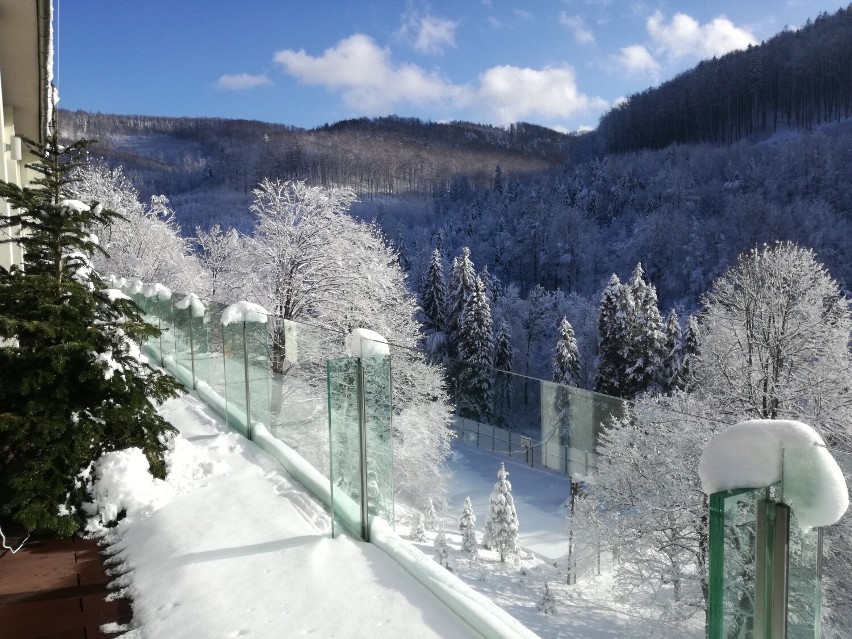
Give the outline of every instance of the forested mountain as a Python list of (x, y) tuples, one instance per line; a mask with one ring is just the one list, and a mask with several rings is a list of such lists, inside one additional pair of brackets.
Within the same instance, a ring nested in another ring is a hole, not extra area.
[(810, 130), (823, 124), (848, 119), (852, 111), (852, 4), (830, 16), (825, 12), (799, 30), (785, 30), (763, 44), (705, 61), (656, 88), (633, 95), (602, 118), (597, 133), (599, 145), (607, 153), (651, 148), (663, 148), (673, 143), (732, 143), (751, 136), (758, 136), (788, 128)]
[(246, 193), (264, 178), (305, 180), (320, 186), (349, 186), (367, 200), (401, 196), (430, 197), (460, 174), (476, 186), (490, 185), (496, 164), (513, 174), (537, 172), (562, 164), (568, 136), (540, 126), (520, 123), (506, 129), (466, 122), (436, 123), (394, 116), (348, 120), (310, 130), (254, 121), (217, 119), (110, 115), (62, 111), (59, 115), (63, 134), (72, 139), (83, 137), (97, 139), (92, 152), (112, 163), (120, 163), (144, 196), (156, 194), (176, 195), (191, 189), (221, 187)]
[(98, 138), (91, 152), (111, 165), (120, 165), (143, 197), (166, 194), (185, 236), (218, 224), (249, 234), (255, 221), (249, 211), (253, 191), (263, 178), (303, 180), (317, 186), (350, 186), (361, 200), (350, 209), (358, 217), (376, 222), (399, 251), (410, 289), (416, 290), (436, 248), (446, 272), (465, 246), (491, 298), (494, 328), (506, 322), (515, 349), (514, 370), (549, 379), (551, 354), (561, 316), (567, 316), (578, 335), (581, 386), (592, 385), (598, 342), (596, 315), (602, 292), (613, 273), (625, 279), (639, 262), (658, 293), (660, 309), (691, 312), (711, 283), (744, 251), (783, 239), (812, 249), (846, 291), (852, 288), (852, 184), (848, 171), (852, 141), (852, 65), (852, 8), (822, 17), (798, 31), (785, 31), (763, 45), (703, 63), (656, 89), (644, 92), (606, 115), (595, 133), (567, 135), (525, 123), (502, 128), (459, 122), (442, 124), (397, 117), (349, 120), (309, 130), (261, 122), (61, 112), (60, 121), (64, 136)]

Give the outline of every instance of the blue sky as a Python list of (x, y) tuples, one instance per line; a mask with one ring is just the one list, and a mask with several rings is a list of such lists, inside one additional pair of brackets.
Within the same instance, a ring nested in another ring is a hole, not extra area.
[(620, 99), (666, 80), (703, 59), (765, 40), (785, 28), (797, 28), (823, 11), (833, 13), (846, 2), (814, 0), (667, 1), (657, 0), (466, 0), (421, 2), (294, 0), (57, 0), (57, 77), (61, 107), (110, 113), (257, 119), (309, 128), (351, 117), (394, 114), (436, 121), (465, 120), (501, 125), (521, 120), (568, 131), (595, 126), (601, 114)]

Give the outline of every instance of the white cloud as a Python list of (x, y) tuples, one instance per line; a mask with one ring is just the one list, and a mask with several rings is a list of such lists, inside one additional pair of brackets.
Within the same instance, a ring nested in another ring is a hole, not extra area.
[(480, 75), (477, 86), (454, 84), (436, 73), (429, 72), (414, 64), (393, 62), (389, 49), (380, 47), (367, 35), (355, 34), (338, 42), (319, 56), (312, 56), (303, 51), (284, 50), (276, 53), (274, 58), (284, 72), (308, 84), (319, 85), (340, 93), (347, 106), (363, 115), (385, 115), (401, 104), (438, 106), (449, 111), (464, 109), (487, 121), (505, 125), (520, 120), (552, 121), (585, 112), (601, 112), (609, 106), (604, 100), (587, 96), (579, 91), (573, 69), (567, 66), (536, 69), (507, 66), (492, 67)]
[(241, 74), (226, 74), (219, 77), (214, 85), (216, 89), (233, 91), (246, 90), (261, 86), (270, 85), (271, 81), (266, 75), (252, 75), (243, 73)]
[(573, 34), (575, 41), (581, 44), (589, 44), (595, 42), (595, 37), (592, 31), (588, 29), (583, 18), (579, 15), (568, 15), (565, 11), (561, 11), (559, 19), (560, 24), (569, 29)]
[(617, 55), (611, 56), (620, 67), (628, 73), (655, 76), (660, 71), (660, 65), (654, 58), (650, 51), (645, 47), (641, 45), (633, 45), (620, 49)]
[(539, 117), (547, 119), (566, 118), (578, 113), (596, 109), (603, 110), (608, 106), (602, 99), (589, 97), (579, 92), (572, 67), (551, 67), (540, 70), (510, 66), (497, 66), (489, 69), (481, 75), (477, 96), (481, 105), (491, 113), (494, 120), (502, 124), (506, 124), (532, 117)]
[(397, 103), (437, 103), (460, 100), (464, 90), (447, 82), (437, 74), (428, 72), (413, 64), (392, 64), (390, 49), (379, 47), (370, 37), (362, 34), (355, 34), (340, 41), (317, 57), (312, 56), (303, 51), (283, 50), (276, 53), (274, 59), (286, 73), (308, 84), (320, 85), (341, 92), (347, 105), (369, 115), (385, 114)]
[(445, 47), (455, 47), (455, 32), (459, 24), (457, 21), (428, 15), (423, 16), (413, 10), (408, 10), (402, 17), (402, 25), (399, 31), (400, 37), (410, 41), (413, 48), (422, 53), (437, 55), (442, 53)]
[(535, 22), (535, 18), (534, 14), (528, 11), (520, 9), (514, 9), (514, 14), (520, 19), (527, 22)]
[(757, 40), (750, 32), (733, 24), (727, 17), (721, 16), (714, 18), (711, 22), (701, 25), (694, 18), (682, 13), (676, 13), (667, 25), (660, 10), (656, 12), (646, 20), (646, 29), (659, 50), (666, 53), (673, 59), (689, 56), (704, 58), (722, 55), (735, 49), (744, 49), (750, 44), (756, 44)]

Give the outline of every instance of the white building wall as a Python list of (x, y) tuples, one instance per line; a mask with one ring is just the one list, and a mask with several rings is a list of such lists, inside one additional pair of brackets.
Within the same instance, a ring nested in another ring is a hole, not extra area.
[[(0, 180), (22, 186), (23, 162), (13, 159), (13, 139), (15, 135), (14, 118), (14, 109), (3, 102), (3, 81), (2, 69), (0, 69), (0, 151), (2, 155), (2, 161), (0, 161)], [(3, 241), (0, 245), (0, 266), (8, 270), (12, 264), (22, 264), (22, 258), (20, 245)], [(0, 239), (7, 239), (15, 236), (17, 228), (1, 227), (0, 232)], [(8, 217), (11, 213), (11, 209), (4, 200), (0, 200), (0, 216)]]

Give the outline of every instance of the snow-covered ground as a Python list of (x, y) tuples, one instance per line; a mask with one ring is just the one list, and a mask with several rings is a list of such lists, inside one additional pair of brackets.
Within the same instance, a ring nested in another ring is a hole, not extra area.
[[(166, 481), (151, 480), (141, 453), (113, 453), (99, 465), (105, 479), (96, 484), (94, 496), (102, 512), (128, 511), (116, 527), (101, 531), (109, 545), (117, 582), (133, 599), (134, 623), (125, 636), (137, 638), (270, 637), (313, 635), (323, 637), (473, 637), (479, 635), (378, 547), (342, 537), (331, 539), (327, 510), (283, 471), (275, 460), (236, 433), (229, 432), (213, 412), (192, 395), (165, 403), (160, 412), (180, 430)], [(703, 618), (675, 626), (662, 623), (634, 602), (616, 602), (610, 574), (590, 574), (575, 585), (565, 585), (567, 477), (459, 443), (449, 463), (453, 472), (450, 505), (439, 515), (445, 527), (453, 573), (543, 638), (703, 637)], [(465, 496), (472, 497), (479, 532), (484, 526), (490, 493), (501, 461), (506, 461), (520, 522), (523, 557), (518, 565), (500, 563), (496, 554), (483, 549), (473, 562), (462, 552), (458, 521)], [(547, 615), (537, 609), (547, 583), (555, 598), (556, 615)], [(430, 557), (436, 532), (429, 532), (426, 542), (413, 544)]]
[[(704, 636), (704, 617), (700, 614), (685, 622), (674, 624), (659, 620), (657, 611), (632, 598), (621, 599), (607, 568), (608, 556), (601, 557), (604, 570), (599, 577), (593, 558), (576, 585), (566, 585), (566, 559), (568, 540), (566, 517), (570, 487), (568, 477), (548, 470), (528, 467), (520, 457), (512, 458), (458, 442), (453, 445), (453, 454), (448, 463), (453, 473), (447, 511), (439, 514), (445, 526), (453, 570), (458, 576), (491, 599), (543, 638), (587, 639), (660, 638), (697, 639)], [(496, 480), (501, 461), (506, 464), (520, 526), (520, 541), (526, 556), (517, 567), (500, 564), (497, 554), (479, 548), (479, 558), (471, 563), (461, 549), (461, 536), (458, 525), (465, 497), (470, 495), (477, 521), (477, 531), (483, 531), (487, 517), (490, 494)], [(544, 593), (545, 581), (553, 594), (557, 611), (555, 615), (545, 615), (536, 608)], [(427, 534), (427, 542), (417, 545), (430, 554), (435, 534)]]
[(134, 473), (134, 457), (123, 453), (113, 456), (114, 478), (125, 477), (125, 484), (111, 480), (100, 487), (107, 492), (100, 500), (127, 507), (127, 516), (107, 533), (115, 557), (110, 560), (121, 575), (117, 580), (133, 599), (134, 627), (125, 637), (159, 639), (234, 637), (276, 638), (312, 635), (318, 637), (474, 637), (478, 635), (377, 547), (342, 537), (330, 539), (328, 514), (267, 455), (237, 434), (227, 432), (221, 422), (202, 403), (190, 396), (168, 402), (160, 412), (182, 431), (167, 482), (153, 482)]

